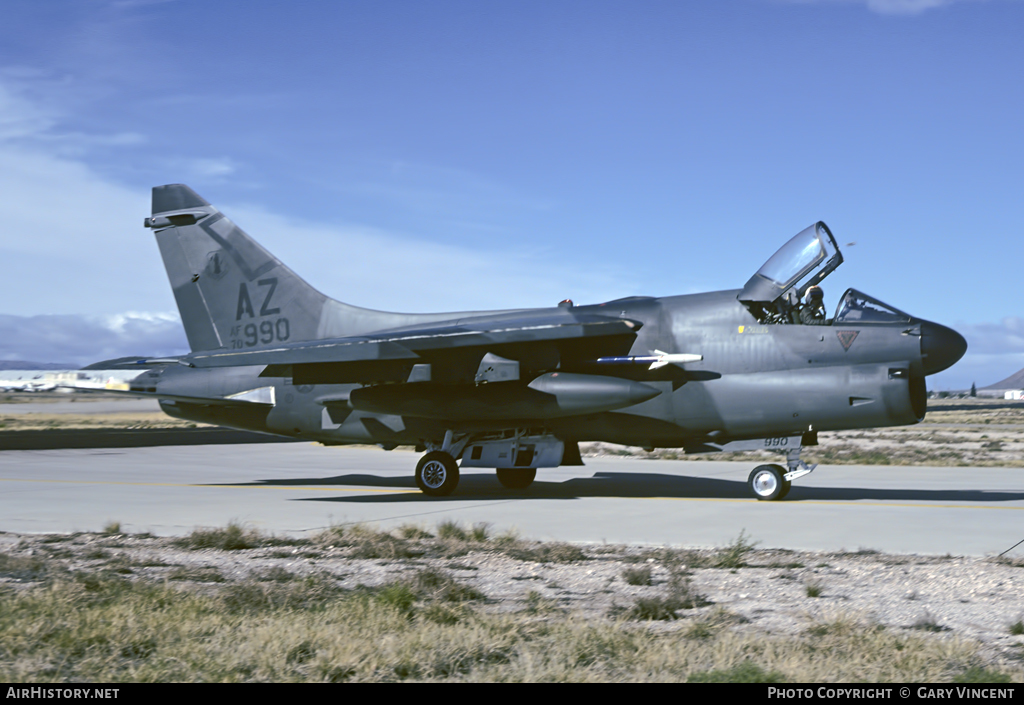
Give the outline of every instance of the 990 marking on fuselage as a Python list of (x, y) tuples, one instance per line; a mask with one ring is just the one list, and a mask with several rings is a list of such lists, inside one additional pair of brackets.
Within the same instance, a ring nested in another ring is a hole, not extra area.
[(775, 448), (784, 447), (788, 446), (789, 438), (787, 437), (775, 437), (771, 438), (764, 438), (764, 446), (767, 448)]

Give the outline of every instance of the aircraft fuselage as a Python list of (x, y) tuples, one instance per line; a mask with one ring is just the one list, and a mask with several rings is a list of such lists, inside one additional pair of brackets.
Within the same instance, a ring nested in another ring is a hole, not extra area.
[(654, 350), (701, 355), (700, 361), (652, 370), (645, 365), (601, 365), (592, 360), (556, 361), (554, 367), (529, 370), (530, 376), (559, 371), (637, 381), (660, 392), (651, 399), (620, 409), (546, 418), (539, 405), (532, 411), (528, 400), (517, 399), (520, 417), (483, 418), (469, 398), (480, 387), (491, 387), (494, 404), (507, 404), (530, 379), (481, 385), (459, 381), (397, 385), (438, 401), (451, 400), (438, 420), (400, 413), (408, 398), (394, 401), (395, 413), (359, 410), (358, 404), (338, 403), (364, 387), (359, 384), (306, 384), (288, 377), (260, 377), (263, 366), (198, 369), (170, 367), (148, 373), (158, 393), (200, 397), (227, 397), (260, 388), (273, 387), (274, 406), (244, 413), (236, 409), (168, 401), (161, 402), (166, 413), (180, 418), (335, 443), (423, 444), (449, 431), (481, 433), (518, 424), (540, 428), (564, 440), (608, 442), (647, 447), (683, 447), (707, 440), (722, 441), (798, 435), (819, 431), (913, 424), (921, 420), (926, 409), (921, 327), (936, 324), (914, 320), (909, 324), (846, 323), (827, 325), (760, 324), (732, 290), (662, 298), (637, 297), (591, 306), (575, 307), (575, 311), (620, 316), (643, 324), (628, 355), (645, 355)]

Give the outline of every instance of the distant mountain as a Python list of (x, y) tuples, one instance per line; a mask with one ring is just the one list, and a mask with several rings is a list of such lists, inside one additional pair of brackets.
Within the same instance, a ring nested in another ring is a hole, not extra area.
[(4, 361), (0, 360), (0, 370), (68, 370), (77, 369), (78, 365), (67, 363), (43, 363), (24, 361)]
[(984, 387), (984, 389), (1024, 389), (1024, 368), (1009, 377), (997, 383)]

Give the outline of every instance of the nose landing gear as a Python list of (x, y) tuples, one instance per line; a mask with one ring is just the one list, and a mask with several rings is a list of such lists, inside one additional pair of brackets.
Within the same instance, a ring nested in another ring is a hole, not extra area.
[(758, 500), (767, 501), (781, 500), (787, 495), (792, 484), (784, 479), (785, 471), (780, 465), (772, 464), (759, 466), (752, 471), (748, 478), (748, 485), (755, 496)]
[(816, 468), (817, 464), (808, 466), (805, 461), (800, 459), (801, 447), (791, 449), (787, 453), (787, 460), (788, 472), (779, 465), (773, 464), (759, 466), (752, 471), (748, 478), (748, 486), (755, 497), (761, 501), (778, 501), (784, 499), (790, 491), (792, 481), (808, 474)]

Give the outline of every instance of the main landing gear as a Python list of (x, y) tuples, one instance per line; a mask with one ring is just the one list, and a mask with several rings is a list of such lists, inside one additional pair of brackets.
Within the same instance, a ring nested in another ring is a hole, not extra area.
[(496, 470), (498, 480), (505, 488), (512, 489), (525, 489), (531, 485), (535, 479), (536, 475), (536, 468), (510, 468), (506, 469), (500, 468)]
[(429, 496), (446, 496), (454, 492), (459, 482), (459, 468), (456, 459), (465, 447), (468, 437), (455, 441), (453, 431), (447, 430), (440, 448), (435, 446), (421, 458), (416, 467), (415, 480), (417, 485), (423, 493)]
[(441, 450), (429, 452), (422, 457), (417, 465), (415, 473), (415, 480), (418, 487), (426, 494), (432, 496), (446, 496), (451, 494), (457, 486), (459, 481), (459, 468), (457, 462), (448, 452)]
[[(415, 473), (416, 484), (425, 495), (438, 497), (450, 495), (456, 488), (459, 482), (460, 474), (457, 462), (448, 452), (439, 450), (426, 453), (418, 462)], [(536, 468), (514, 468), (502, 469), (496, 469), (498, 481), (507, 489), (527, 489), (536, 478)]]
[(809, 466), (799, 458), (802, 448), (798, 447), (787, 451), (787, 461), (788, 471), (776, 464), (762, 465), (754, 469), (748, 477), (748, 485), (756, 499), (763, 501), (776, 501), (784, 499), (790, 491), (792, 481), (810, 473), (816, 468), (817, 464)]
[[(470, 435), (461, 435), (457, 440), (452, 431), (447, 431), (441, 445), (426, 445), (429, 450), (418, 462), (415, 473), (415, 483), (425, 495), (436, 497), (448, 496), (456, 489), (460, 478), (460, 470), (456, 458), (463, 457), (463, 465), (474, 467), (493, 467), (487, 463), (499, 464), (505, 460), (512, 464), (517, 460), (531, 464), (547, 462), (551, 464), (551, 458), (543, 461), (545, 448), (542, 443), (536, 442), (521, 445), (519, 436), (502, 441), (482, 441), (484, 445), (489, 447), (496, 457), (490, 457), (480, 448), (481, 441), (477, 441), (471, 454), (467, 449)], [(497, 479), (506, 488), (516, 490), (526, 489), (535, 481), (537, 471), (535, 467), (507, 467), (496, 469)], [(562, 442), (557, 442), (558, 458), (562, 453)], [(541, 447), (539, 462), (537, 454), (537, 447)], [(495, 444), (506, 444), (496, 449)], [(501, 455), (497, 455), (497, 451), (502, 451)]]

